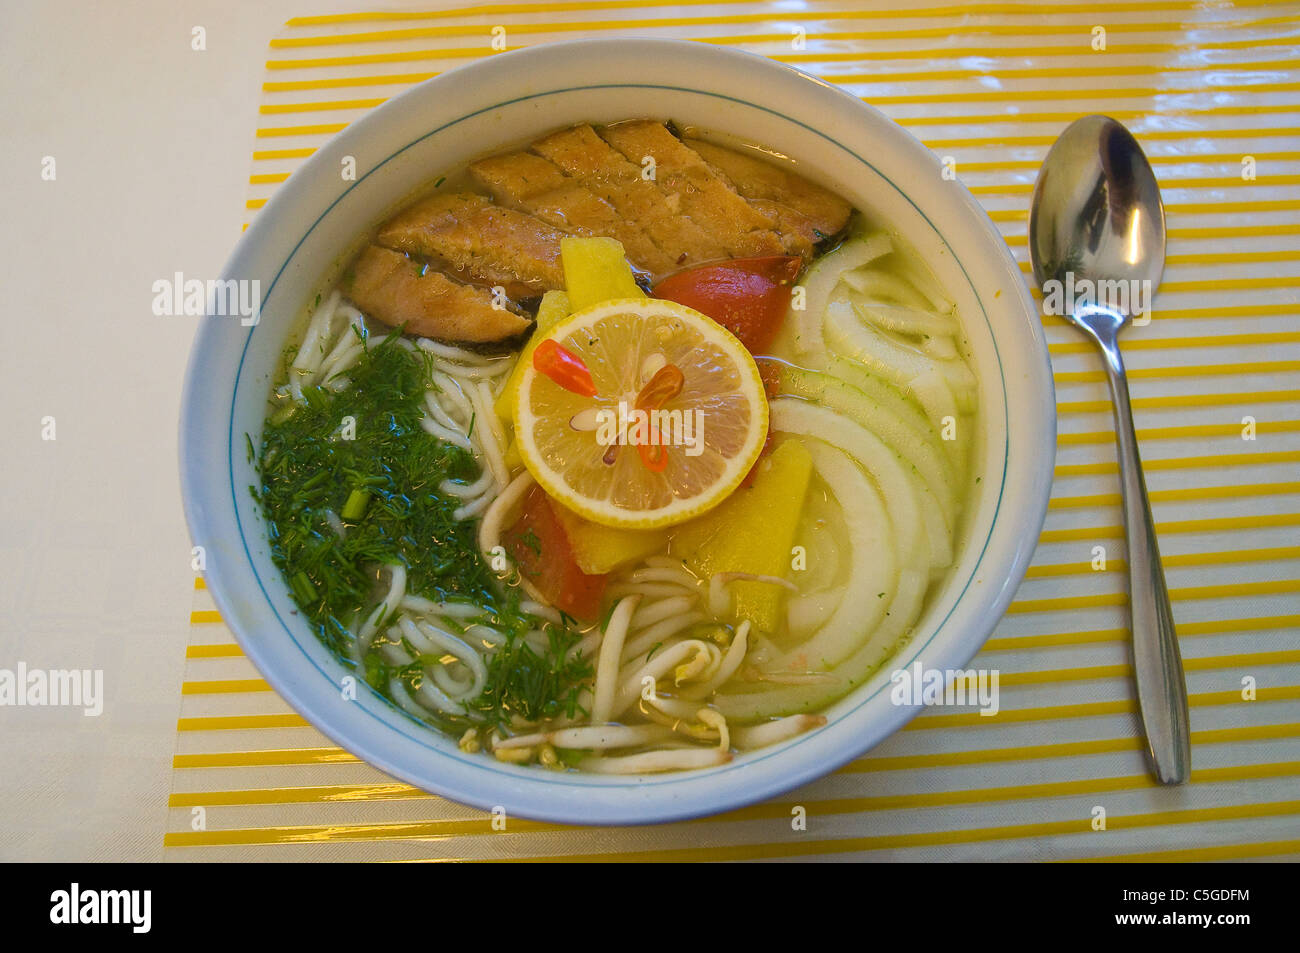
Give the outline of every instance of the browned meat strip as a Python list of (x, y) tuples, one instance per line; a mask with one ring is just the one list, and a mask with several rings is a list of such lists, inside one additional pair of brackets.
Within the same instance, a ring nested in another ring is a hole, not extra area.
[(376, 243), (392, 249), (446, 263), (457, 278), (473, 284), (504, 286), (510, 297), (525, 297), (564, 287), (559, 241), (566, 233), (525, 213), (493, 205), (486, 196), (462, 192), (434, 196), (406, 209), (380, 229)]
[(725, 246), (682, 213), (678, 196), (666, 196), (654, 183), (642, 178), (640, 165), (632, 163), (598, 136), (590, 125), (584, 124), (552, 134), (533, 144), (532, 150), (578, 180), (590, 191), (608, 203), (624, 218), (637, 224), (677, 267), (729, 257)]
[(351, 270), (346, 293), (362, 312), (394, 328), (403, 325), (408, 333), (454, 342), (485, 343), (500, 341), (524, 333), (532, 324), (527, 318), (511, 310), (493, 307), (493, 295), (489, 290), (460, 283), (431, 267), (416, 262), (397, 252), (371, 244), (360, 255)]
[(560, 168), (543, 158), (526, 152), (493, 156), (473, 162), (469, 168), (471, 175), (500, 201), (503, 197), (512, 202), (525, 200), (567, 185), (571, 182)]
[(776, 223), (775, 230), (786, 253), (809, 259), (814, 256), (814, 247), (821, 237), (811, 220), (793, 208), (771, 201), (751, 198), (746, 200), (756, 209), (767, 216)]
[(481, 160), (469, 166), (470, 175), (489, 191), (498, 203), (521, 209), (552, 225), (580, 235), (611, 237), (621, 241), (629, 260), (634, 265), (657, 276), (676, 268), (675, 261), (662, 251), (638, 225), (620, 215), (612, 205), (593, 193), (577, 180), (568, 177), (556, 166), (542, 157), (526, 153), (514, 153)]
[(699, 155), (685, 145), (661, 123), (653, 120), (636, 120), (617, 124), (601, 129), (601, 136), (633, 163), (641, 164), (645, 157), (653, 157), (656, 171), (655, 182), (665, 194), (679, 199), (682, 213), (717, 238), (732, 257), (745, 257), (780, 254), (784, 250), (782, 242), (773, 229), (775, 222), (752, 206), (725, 181), (717, 175)]
[(821, 237), (835, 235), (845, 227), (852, 210), (849, 204), (831, 192), (794, 173), (751, 155), (697, 139), (687, 138), (685, 143), (713, 167), (723, 173), (740, 194), (751, 201), (770, 201), (793, 210), (806, 218)]

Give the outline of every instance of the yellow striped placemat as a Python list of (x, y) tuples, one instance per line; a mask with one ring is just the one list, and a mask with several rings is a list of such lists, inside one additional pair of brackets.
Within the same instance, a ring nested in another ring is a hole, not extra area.
[(781, 10), (749, 0), (648, 4), (637, 0), (579, 0), (295, 18), (270, 45), (247, 203), (248, 216), (328, 137), (392, 95), (468, 60), (490, 55), (502, 27), (507, 48), (582, 36), (632, 34), (683, 38), (744, 48), (808, 70), (875, 104), (945, 157), (986, 207), (1026, 272), (1026, 208), (1038, 165), (1061, 129), (1079, 115), (1102, 111), (1127, 123), (1151, 156), (1168, 205), (1169, 256), (1152, 323), (1125, 335), (1138, 426), (1187, 669), (1195, 770), (1191, 784), (1174, 791), (1153, 786), (1143, 759), (1127, 662), (1124, 565), (1110, 404), (1092, 347), (1055, 318), (1046, 320), (1061, 413), (1056, 482), (1046, 525), (1026, 581), (975, 665), (1001, 671), (1002, 710), (992, 719), (970, 710), (933, 709), (842, 771), (771, 802), (712, 819), (638, 829), (584, 829), (516, 821), (495, 832), (488, 816), (396, 782), (331, 744), (280, 701), (234, 644), (199, 579), (196, 586), (165, 844), (170, 859), (758, 859), (763, 858), (1192, 860), (1300, 857), (1300, 258), (1300, 7), (1289, 3), (1104, 0), (1052, 4), (932, 1), (901, 12), (880, 1), (807, 0)]

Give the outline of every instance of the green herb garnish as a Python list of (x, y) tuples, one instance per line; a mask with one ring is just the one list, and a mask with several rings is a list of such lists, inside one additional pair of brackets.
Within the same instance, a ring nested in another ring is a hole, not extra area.
[[(272, 558), (283, 573), (292, 596), (323, 642), (343, 659), (351, 659), (354, 627), (373, 610), (388, 586), (388, 565), (406, 566), (407, 592), (436, 601), (456, 601), (481, 607), (482, 617), (444, 623), (460, 635), (477, 620), (506, 635), (503, 645), (485, 655), (489, 675), (481, 696), (466, 703), (466, 717), (428, 713), (424, 720), (445, 731), (461, 733), (471, 725), (488, 730), (506, 727), (518, 719), (537, 721), (580, 713), (579, 697), (595, 678), (591, 663), (570, 652), (581, 636), (568, 616), (562, 627), (522, 612), (517, 588), (502, 589), (479, 551), (475, 519), (456, 520), (454, 512), (464, 501), (438, 490), (443, 481), (473, 482), (481, 472), (471, 453), (428, 434), (420, 424), (424, 393), (433, 387), (429, 355), (404, 349), (393, 334), (374, 344), (366, 340), (358, 363), (348, 371), (350, 385), (338, 392), (326, 387), (304, 388), (304, 404), (286, 401), (267, 418), (258, 460), (261, 485), (252, 489), (266, 516)], [(406, 648), (417, 661), (391, 666), (376, 649), (392, 641), (382, 632), (392, 620), (385, 620), (362, 664), (366, 682), (386, 697), (394, 680), (413, 693), (422, 685), (426, 667), (437, 662)], [(347, 416), (355, 420), (355, 438), (341, 440), (338, 422)], [(541, 540), (532, 531), (522, 537), (525, 544), (541, 556)], [(529, 643), (529, 633), (545, 632), (546, 647)]]
[[(443, 479), (473, 480), (479, 467), (467, 451), (441, 441), (423, 430), (421, 405), (430, 372), (424, 356), (401, 348), (395, 335), (366, 346), (345, 389), (304, 388), (305, 404), (286, 417), (274, 412), (264, 428), (259, 464), (261, 479), (259, 494), (268, 522), (272, 557), (290, 581), (302, 576), (316, 594), (309, 600), (301, 597), (308, 590), (298, 582), (291, 583), (297, 601), (327, 644), (345, 656), (350, 642), (349, 624), (375, 604), (387, 578), (381, 566), (399, 563), (407, 568), (409, 591), (435, 599), (461, 597), (490, 608), (497, 601), (491, 573), (480, 556), (473, 522), (456, 520), (452, 514), (461, 502), (437, 491)], [(350, 415), (356, 422), (355, 440), (338, 439), (338, 421)], [(334, 530), (339, 518), (350, 523), (342, 537)], [(446, 572), (449, 558), (458, 572)]]

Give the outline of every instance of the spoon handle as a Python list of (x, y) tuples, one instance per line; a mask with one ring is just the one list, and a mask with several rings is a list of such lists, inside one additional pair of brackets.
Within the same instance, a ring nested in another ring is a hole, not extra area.
[(1139, 706), (1157, 779), (1164, 784), (1183, 784), (1189, 779), (1191, 768), (1189, 714), (1182, 662), (1136, 437), (1125, 370), (1115, 334), (1096, 334), (1104, 355), (1113, 403), (1128, 552), (1132, 639)]

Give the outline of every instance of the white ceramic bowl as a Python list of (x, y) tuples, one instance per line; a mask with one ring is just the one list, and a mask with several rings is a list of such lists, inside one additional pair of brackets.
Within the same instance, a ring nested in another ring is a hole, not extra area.
[[(429, 80), (357, 121), (315, 153), (275, 194), (237, 245), (222, 278), (259, 280), (263, 300), (260, 323), (246, 328), (237, 317), (207, 316), (199, 329), (188, 369), (181, 423), (182, 477), (187, 516), (195, 544), (207, 547), (207, 587), (245, 652), (284, 699), (338, 744), (397, 778), (461, 802), (522, 817), (573, 823), (618, 824), (664, 821), (713, 813), (770, 797), (838, 768), (900, 728), (918, 709), (891, 703), (889, 672), (920, 660), (929, 669), (963, 668), (985, 642), (1021, 581), (1045, 515), (1053, 468), (1055, 429), (1053, 386), (1041, 323), (1014, 261), (990, 220), (962, 185), (943, 179), (937, 157), (881, 113), (815, 78), (763, 58), (696, 43), (643, 39), (610, 39), (548, 45), (497, 56)], [(976, 458), (982, 474), (955, 567), (919, 623), (913, 640), (871, 681), (831, 708), (824, 728), (704, 772), (625, 778), (599, 777), (513, 766), (458, 751), (455, 742), (421, 725), (362, 685), (357, 700), (345, 700), (339, 686), (351, 672), (320, 643), (298, 615), (268, 551), (262, 518), (248, 488), (257, 481), (247, 457), (245, 433), (258, 444), (271, 381), (292, 323), (345, 253), (405, 197), (443, 171), (579, 121), (608, 122), (631, 117), (669, 118), (764, 145), (793, 159), (805, 173), (895, 227), (926, 260), (957, 302), (973, 349), (986, 436)], [(355, 156), (357, 181), (341, 179), (342, 157)]]

